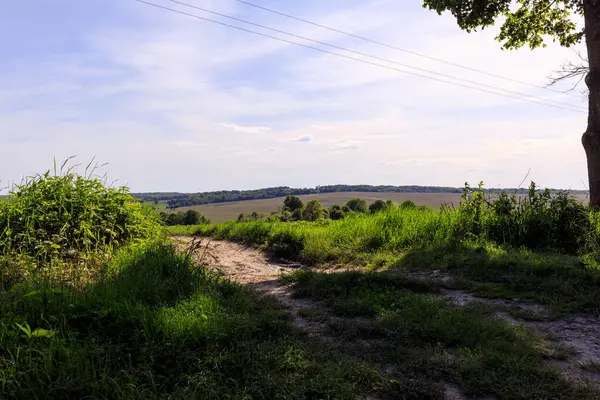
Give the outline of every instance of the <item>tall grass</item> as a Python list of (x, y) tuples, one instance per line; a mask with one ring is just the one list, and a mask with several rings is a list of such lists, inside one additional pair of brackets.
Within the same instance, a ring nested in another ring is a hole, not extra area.
[(306, 339), (291, 326), (289, 313), (273, 300), (263, 298), (195, 264), (189, 255), (179, 254), (166, 238), (153, 210), (143, 208), (130, 197), (126, 188), (116, 189), (107, 187), (99, 180), (66, 172), (39, 175), (16, 187), (0, 208), (0, 399), (80, 398), (149, 399), (227, 398), (355, 398), (358, 393), (370, 393), (383, 384), (380, 372)]
[(440, 210), (398, 206), (372, 214), (354, 214), (342, 220), (319, 220), (315, 222), (271, 222), (264, 220), (197, 226), (193, 233), (242, 242), (272, 250), (281, 256), (295, 258), (310, 265), (329, 264), (351, 264), (379, 268), (394, 267), (420, 269), (444, 269), (462, 279), (471, 282), (466, 286), (494, 296), (528, 297), (567, 310), (600, 310), (600, 301), (596, 294), (600, 289), (600, 272), (598, 268), (599, 218), (597, 214), (564, 193), (552, 196), (546, 191), (540, 192), (532, 185), (528, 196), (519, 198), (503, 194), (492, 199), (485, 197), (482, 190), (466, 187), (461, 205), (456, 208), (445, 207)]

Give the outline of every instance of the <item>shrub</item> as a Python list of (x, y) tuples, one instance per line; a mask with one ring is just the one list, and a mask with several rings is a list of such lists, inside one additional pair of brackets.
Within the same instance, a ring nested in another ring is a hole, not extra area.
[(401, 202), (400, 208), (403, 209), (412, 209), (417, 208), (417, 206), (414, 202), (410, 200), (407, 200), (402, 203)]
[(381, 199), (377, 199), (369, 206), (369, 210), (371, 213), (375, 213), (387, 209), (392, 206), (392, 202), (389, 200), (386, 201)]
[(276, 255), (283, 257), (294, 257), (299, 255), (304, 248), (304, 238), (300, 233), (290, 230), (280, 231), (270, 237), (267, 244), (268, 248), (272, 249)]
[(501, 192), (495, 200), (487, 198), (482, 189), (482, 183), (476, 190), (466, 185), (463, 194), (463, 200), (458, 210), (460, 223), (456, 225), (457, 237), (477, 237), (501, 244), (506, 244), (516, 247), (524, 247), (534, 250), (557, 250), (572, 254), (583, 251), (597, 243), (597, 236), (589, 209), (563, 191), (552, 197), (548, 189), (538, 193), (535, 183), (531, 182), (528, 196), (521, 198)]
[(288, 211), (293, 212), (297, 210), (301, 210), (304, 206), (303, 202), (296, 196), (287, 196), (284, 201), (284, 204), (283, 209)]
[(317, 200), (310, 200), (307, 204), (302, 213), (302, 219), (309, 221), (314, 221), (322, 217), (323, 217), (323, 209), (320, 202)]
[(348, 201), (346, 205), (351, 211), (359, 213), (366, 213), (368, 209), (367, 205), (365, 200), (359, 198), (355, 198)]
[(346, 214), (342, 208), (342, 207), (336, 204), (333, 204), (329, 209), (329, 218), (333, 220), (338, 220), (344, 218)]
[(168, 226), (184, 225), (187, 226), (204, 224), (208, 224), (211, 221), (196, 210), (189, 210), (185, 212), (169, 213), (161, 212), (160, 216), (164, 224)]
[(49, 171), (44, 174), (31, 177), (21, 185), (15, 185), (9, 198), (0, 204), (0, 252), (25, 255), (43, 262), (53, 258), (71, 258), (78, 254), (95, 251), (106, 252), (117, 246), (133, 240), (156, 236), (159, 229), (158, 218), (151, 206), (143, 206), (129, 195), (127, 188), (114, 188), (105, 186), (100, 180), (87, 178), (70, 172), (52, 175)]
[(295, 209), (291, 214), (291, 220), (293, 221), (297, 221), (301, 220), (303, 216), (302, 213), (302, 209)]

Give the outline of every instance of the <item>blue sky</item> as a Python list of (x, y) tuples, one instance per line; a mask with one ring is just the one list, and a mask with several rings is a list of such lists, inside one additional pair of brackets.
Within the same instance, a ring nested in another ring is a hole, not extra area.
[[(102, 172), (135, 191), (193, 191), (254, 188), (279, 185), (308, 186), (340, 183), (454, 185), (483, 180), (489, 187), (517, 186), (531, 167), (530, 177), (542, 186), (581, 189), (586, 181), (585, 158), (580, 142), (587, 115), (500, 97), (364, 64), (170, 13), (130, 0), (35, 0), (27, 2), (8, 0), (0, 16), (0, 181), (5, 185), (51, 167), (54, 159), (62, 160), (74, 154), (83, 165), (93, 157), (109, 164)], [(573, 51), (552, 45), (540, 50), (501, 51), (493, 29), (471, 34), (460, 32), (451, 16), (439, 16), (420, 7), (420, 1), (382, 0), (377, 1), (253, 0), (258, 4), (400, 47), (542, 86), (551, 72), (567, 59), (577, 59)], [(490, 77), (369, 43), (252, 8), (233, 0), (186, 0), (191, 4), (372, 55), (462, 78), (585, 107), (584, 95), (568, 96)], [(148, 1), (241, 26), (243, 25), (163, 0)]]

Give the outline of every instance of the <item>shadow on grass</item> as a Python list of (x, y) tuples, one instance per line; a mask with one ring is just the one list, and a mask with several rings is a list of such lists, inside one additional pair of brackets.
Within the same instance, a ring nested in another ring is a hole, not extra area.
[(222, 279), (193, 264), (191, 260), (179, 254), (171, 246), (156, 244), (122, 252), (107, 269), (105, 277), (100, 283), (78, 290), (31, 281), (13, 287), (0, 306), (0, 398), (220, 398), (354, 398), (359, 391), (370, 391), (379, 379), (379, 374), (361, 364), (352, 362), (310, 341), (292, 328), (289, 313), (273, 300), (258, 297), (249, 290)]
[[(321, 300), (339, 317), (364, 317), (358, 320), (346, 318), (335, 322), (331, 327), (348, 348), (349, 353), (356, 352), (368, 361), (386, 365), (392, 378), (389, 390), (394, 398), (434, 398), (441, 395), (439, 382), (451, 382), (460, 387), (465, 394), (471, 396), (493, 395), (493, 398), (566, 399), (583, 399), (594, 398), (599, 394), (564, 381), (556, 371), (542, 367), (544, 356), (534, 332), (522, 326), (513, 325), (501, 319), (490, 316), (487, 310), (475, 305), (458, 308), (431, 292), (432, 287), (394, 274), (382, 272), (346, 272), (335, 274), (300, 271), (285, 278), (291, 283), (295, 294)], [(356, 346), (361, 341), (368, 341), (377, 338), (374, 345)], [(371, 316), (369, 324), (363, 319)]]
[(480, 296), (528, 299), (550, 306), (557, 312), (600, 312), (600, 271), (596, 261), (590, 256), (574, 256), (549, 253), (543, 253), (507, 248), (491, 245), (481, 245), (466, 243), (414, 248), (406, 253), (395, 263), (394, 267), (422, 270), (443, 270), (457, 278), (458, 288), (471, 290)]

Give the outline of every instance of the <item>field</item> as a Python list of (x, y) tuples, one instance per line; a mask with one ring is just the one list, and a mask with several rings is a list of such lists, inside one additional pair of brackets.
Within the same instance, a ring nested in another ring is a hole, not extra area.
[[(426, 205), (433, 208), (438, 208), (443, 204), (460, 203), (460, 194), (444, 193), (382, 193), (360, 192), (348, 192), (346, 193), (333, 193), (306, 195), (297, 196), (305, 203), (314, 199), (319, 200), (324, 207), (328, 207), (334, 204), (338, 204), (342, 205), (351, 199), (356, 198), (361, 198), (368, 202), (378, 199), (390, 200), (394, 202), (400, 203), (406, 200), (411, 200), (419, 205)], [(266, 215), (279, 210), (283, 205), (284, 197), (271, 199), (251, 200), (236, 202), (212, 204), (188, 207), (181, 207), (174, 211), (186, 211), (190, 209), (198, 211), (214, 222), (223, 222), (236, 219), (241, 213), (248, 214), (255, 212)]]
[[(324, 207), (328, 207), (334, 204), (344, 205), (348, 200), (355, 198), (360, 198), (370, 203), (375, 200), (379, 199), (390, 200), (396, 203), (401, 203), (407, 200), (411, 200), (418, 205), (424, 205), (434, 209), (438, 208), (444, 204), (453, 204), (456, 206), (460, 203), (461, 195), (456, 193), (386, 193), (355, 192), (349, 192), (345, 193), (330, 193), (298, 196), (304, 203), (314, 199), (319, 200)], [(178, 208), (174, 210), (175, 212), (191, 210), (196, 210), (214, 222), (223, 222), (236, 219), (241, 213), (248, 214), (255, 212), (259, 214), (268, 215), (272, 212), (277, 211), (281, 208), (284, 198), (279, 198), (241, 201), (237, 202), (221, 203)], [(586, 195), (578, 195), (576, 196), (580, 201), (585, 201)], [(164, 210), (164, 205), (160, 210), (167, 211), (172, 210)]]

